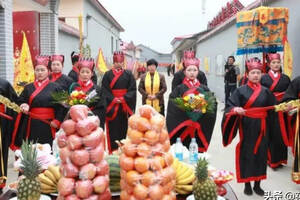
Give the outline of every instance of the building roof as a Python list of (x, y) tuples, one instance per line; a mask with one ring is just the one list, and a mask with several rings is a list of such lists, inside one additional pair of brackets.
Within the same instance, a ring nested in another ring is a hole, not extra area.
[(187, 35), (178, 36), (174, 37), (174, 38), (171, 42), (172, 46), (176, 41), (178, 41), (188, 38), (192, 37), (196, 34), (189, 34)]
[(144, 48), (149, 50), (159, 55), (171, 55), (168, 53), (162, 53), (158, 52), (155, 50), (149, 47), (142, 44), (140, 44), (136, 46), (142, 49), (143, 48)]
[(120, 32), (124, 32), (125, 31), (124, 29), (115, 19), (103, 6), (99, 1), (100, 0), (88, 0), (106, 17)]
[(59, 29), (59, 30), (71, 35), (79, 38), (80, 36), (79, 30), (75, 28), (74, 27), (67, 24), (62, 21), (59, 20), (59, 25), (58, 23)]

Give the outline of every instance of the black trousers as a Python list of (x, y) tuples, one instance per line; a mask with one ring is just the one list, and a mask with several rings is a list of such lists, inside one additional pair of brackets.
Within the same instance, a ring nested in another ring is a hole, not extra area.
[(227, 103), (227, 101), (230, 96), (234, 91), (237, 87), (236, 83), (235, 85), (229, 85), (227, 82), (225, 85), (225, 106)]

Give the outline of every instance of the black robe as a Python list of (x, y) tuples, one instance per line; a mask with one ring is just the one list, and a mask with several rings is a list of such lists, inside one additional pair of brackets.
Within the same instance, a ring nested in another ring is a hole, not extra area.
[[(95, 90), (97, 93), (97, 95), (98, 99), (94, 102), (89, 105), (89, 107), (95, 116), (96, 114), (100, 120), (100, 125), (104, 130), (105, 118), (105, 99), (103, 95), (102, 89), (98, 86), (94, 84), (93, 85), (88, 91), (84, 91), (88, 94), (93, 91)], [(77, 83), (73, 83), (70, 88), (70, 92), (72, 92), (74, 90), (78, 87), (80, 87), (81, 86)]]
[[(136, 102), (136, 82), (132, 73), (128, 70), (124, 70), (122, 74), (117, 79), (112, 70), (108, 70), (104, 75), (102, 81), (102, 86), (103, 94), (105, 98), (106, 108), (106, 130), (108, 142), (108, 147), (111, 152), (119, 147), (115, 141), (125, 139), (127, 131), (128, 125), (128, 118), (131, 114), (135, 112)], [(113, 101), (119, 97), (115, 97), (113, 93), (115, 91), (119, 89), (123, 89), (127, 90), (125, 94), (121, 95), (124, 102), (119, 105)], [(126, 104), (127, 109), (122, 105)], [(117, 106), (120, 109), (116, 110)]]
[[(183, 81), (185, 77), (183, 70), (179, 70), (179, 71), (175, 73), (172, 81), (172, 92), (178, 85), (182, 84)], [(207, 87), (207, 79), (205, 73), (200, 70), (199, 71), (197, 78), (202, 85), (206, 85)]]
[[(273, 122), (273, 126), (271, 128), (270, 134), (269, 136), (268, 163), (270, 167), (275, 168), (282, 164), (287, 164), (287, 158), (288, 154), (287, 151), (287, 147), (289, 144), (288, 134), (286, 129), (285, 122), (288, 116), (282, 112), (276, 112), (272, 118)], [(267, 88), (273, 93), (277, 100), (277, 104), (280, 102), (284, 94), (290, 83), (289, 77), (284, 74), (280, 74), (276, 79), (270, 70), (267, 74), (263, 75), (261, 80), (261, 84)]]
[[(195, 122), (191, 120), (188, 116), (186, 112), (179, 108), (173, 101), (176, 97), (183, 97), (184, 93), (190, 90), (190, 89), (186, 84), (182, 83), (173, 90), (169, 96), (166, 121), (167, 129), (170, 135), (170, 140), (171, 144), (177, 143), (176, 142), (177, 137), (182, 137), (183, 145), (189, 148), (190, 140), (191, 142), (191, 137), (194, 133), (198, 146), (198, 151), (202, 152), (206, 151), (210, 142), (212, 135), (216, 119), (216, 114), (217, 104), (214, 113), (207, 113), (205, 114)], [(201, 90), (208, 91), (210, 90), (204, 85), (201, 85), (195, 89), (201, 93)], [(200, 139), (199, 134), (203, 137), (204, 136), (206, 142)], [(183, 136), (185, 131), (188, 131), (189, 136)], [(196, 127), (199, 126), (199, 132), (191, 127)], [(183, 126), (179, 130), (175, 130), (180, 126)]]
[[(78, 73), (73, 69), (69, 72), (68, 76), (74, 81), (72, 82), (77, 82), (78, 80)], [(96, 71), (93, 71), (93, 75), (91, 79), (96, 86), (97, 84), (97, 76), (95, 72)]]
[[(19, 98), (19, 104), (26, 103), (30, 106), (29, 112), (33, 112), (35, 116), (22, 114), (20, 113), (17, 118), (13, 136), (12, 148), (19, 148), (22, 144), (22, 140), (28, 139), (30, 141), (37, 142), (43, 144), (47, 143), (51, 145), (55, 136), (55, 129), (50, 127), (50, 125), (36, 118), (40, 118), (49, 122), (55, 120), (57, 125), (60, 125), (64, 118), (64, 109), (62, 105), (54, 103), (54, 100), (51, 94), (62, 90), (60, 86), (57, 84), (49, 81), (42, 90), (41, 87), (43, 86), (37, 87), (36, 82), (26, 85), (24, 89)], [(45, 109), (53, 109), (54, 113), (54, 118), (48, 115), (52, 112), (44, 111), (40, 114), (33, 110), (38, 108)], [(29, 102), (32, 97), (32, 103)], [(45, 114), (47, 116), (41, 116)], [(28, 131), (27, 128), (31, 128)]]
[[(261, 90), (254, 90), (247, 84), (236, 89), (233, 94), (229, 97), (222, 121), (223, 146), (229, 145), (237, 134), (237, 130), (239, 129), (240, 140), (236, 147), (236, 176), (238, 182), (243, 182), (258, 181), (266, 178), (267, 155), (268, 143), (268, 132), (270, 131), (271, 121), (269, 113), (273, 111), (259, 112), (254, 112), (251, 117), (250, 114), (244, 116), (232, 115), (225, 115), (228, 113), (235, 107), (251, 108), (256, 107), (265, 107), (274, 105), (276, 101), (274, 95), (265, 87), (261, 86)], [(265, 131), (262, 131), (262, 128), (265, 123)], [(261, 142), (259, 142), (259, 138), (261, 138)], [(252, 116), (254, 115), (260, 115), (258, 116)]]
[(62, 74), (59, 78), (55, 80), (51, 74), (49, 77), (50, 81), (57, 83), (63, 90), (68, 92), (68, 90), (70, 86), (73, 82), (73, 79), (72, 79), (64, 74)]
[(247, 76), (245, 75), (243, 75), (239, 82), (238, 86), (240, 87), (246, 84), (247, 84), (248, 80)]
[[(287, 122), (286, 120), (286, 123), (290, 138), (290, 143), (292, 143), (294, 156), (293, 171), (293, 172), (298, 173), (300, 172), (300, 166), (298, 166), (299, 159), (300, 155), (300, 152), (298, 151), (300, 140), (298, 137), (298, 141), (295, 141), (295, 138), (296, 116), (297, 118), (296, 114), (294, 114), (289, 120), (289, 117)], [(295, 100), (300, 98), (300, 76), (299, 76), (292, 80), (288, 88), (285, 93), (284, 98), (283, 96), (282, 102), (287, 102), (291, 100)], [(300, 184), (300, 180), (296, 180), (294, 179), (292, 180), (298, 184)], [(296, 143), (295, 147), (294, 144), (294, 143)], [(300, 117), (300, 113), (299, 115), (298, 117)]]
[[(4, 168), (4, 173), (2, 173), (1, 164), (0, 165), (0, 177), (5, 176), (7, 176), (7, 169), (8, 157), (9, 147), (11, 142), (11, 138), (14, 126), (14, 120), (10, 120), (1, 116), (0, 117), (0, 129), (1, 133), (2, 149), (1, 156), (3, 160)], [(0, 78), (0, 95), (1, 95), (7, 98), (12, 102), (16, 102), (18, 97), (16, 93), (9, 82), (5, 80)], [(7, 108), (2, 104), (0, 104), (0, 112), (15, 118), (16, 114), (12, 109)], [(0, 184), (0, 189), (4, 188), (5, 186), (5, 182), (1, 183)]]

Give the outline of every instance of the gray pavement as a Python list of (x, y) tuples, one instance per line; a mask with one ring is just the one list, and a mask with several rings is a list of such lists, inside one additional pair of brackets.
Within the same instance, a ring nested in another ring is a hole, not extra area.
[[(218, 113), (214, 131), (210, 145), (208, 151), (210, 155), (209, 161), (211, 165), (218, 169), (222, 169), (231, 171), (235, 173), (235, 148), (239, 138), (237, 136), (234, 140), (227, 148), (223, 147), (222, 140), (221, 128), (222, 113), (221, 109), (224, 108), (224, 104), (219, 101), (218, 108)], [(300, 186), (299, 186), (291, 181), (291, 168), (293, 160), (291, 154), (288, 161), (288, 165), (282, 168), (277, 171), (268, 168), (267, 173), (267, 179), (261, 182), (262, 187), (265, 191), (269, 191), (273, 193), (278, 191), (282, 193), (282, 198), (277, 198), (279, 200), (283, 200), (285, 199), (289, 200), (300, 199), (300, 195), (296, 198), (285, 198), (284, 196), (292, 192), (293, 194), (300, 193)], [(262, 200), (264, 199), (275, 200), (276, 198), (271, 198), (261, 197), (254, 194), (251, 196), (247, 196), (243, 194), (244, 184), (240, 184), (236, 182), (236, 179), (235, 179), (229, 183), (240, 200)], [(8, 179), (8, 183), (17, 180), (17, 173), (13, 169), (14, 154), (10, 151), (9, 162)], [(165, 107), (167, 107), (167, 102), (170, 91), (172, 78), (167, 76), (167, 73), (164, 73), (165, 75), (168, 88), (167, 92), (165, 94)], [(138, 92), (137, 103), (138, 108), (141, 104), (141, 97)], [(138, 87), (138, 80), (137, 85)]]

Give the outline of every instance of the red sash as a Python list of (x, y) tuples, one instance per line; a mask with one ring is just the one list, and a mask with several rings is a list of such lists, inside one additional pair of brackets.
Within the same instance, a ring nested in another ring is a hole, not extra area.
[(78, 74), (79, 74), (79, 71), (77, 67), (75, 66), (73, 66), (72, 69), (74, 71)]
[[(30, 115), (28, 121), (27, 129), (26, 134), (26, 138), (29, 138), (30, 134), (31, 126), (31, 121), (32, 119), (36, 119), (41, 120), (39, 119), (45, 120), (49, 120), (51, 121), (55, 119), (55, 115), (54, 110), (53, 108), (48, 108), (41, 107), (37, 108), (32, 108), (30, 111)], [(55, 138), (55, 132), (56, 132), (55, 128), (51, 127), (52, 138)]]
[(5, 118), (9, 120), (13, 120), (14, 119), (10, 116), (6, 114), (5, 113), (5, 106), (2, 104), (0, 104), (0, 117), (1, 117)]
[[(106, 110), (106, 113), (110, 112), (114, 107), (114, 111), (111, 117), (106, 117), (106, 128), (108, 144), (109, 153), (113, 152), (112, 151), (110, 143), (109, 130), (108, 123), (116, 118), (116, 116), (120, 107), (121, 104), (122, 106), (123, 112), (128, 113), (126, 114), (132, 115), (133, 113), (133, 112), (125, 101), (124, 96), (127, 92), (127, 89), (114, 89), (113, 91), (112, 89), (112, 94), (113, 94), (115, 98), (113, 100), (108, 106)], [(117, 100), (121, 100), (121, 103), (117, 103)]]
[(51, 77), (51, 82), (54, 82), (58, 80), (62, 75), (62, 73), (55, 73), (57, 74), (53, 73), (52, 72), (50, 79)]
[(31, 95), (29, 98), (29, 106), (31, 106), (33, 99), (46, 87), (49, 83), (49, 79), (48, 79), (44, 82), (43, 82), (41, 86), (38, 86), (38, 83), (36, 81), (34, 82), (35, 90)]

